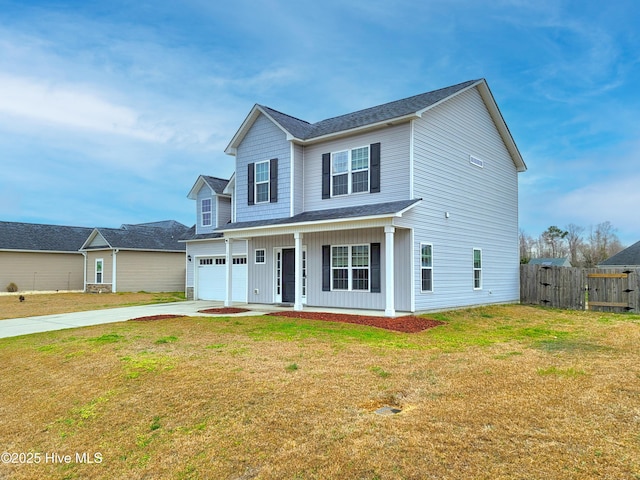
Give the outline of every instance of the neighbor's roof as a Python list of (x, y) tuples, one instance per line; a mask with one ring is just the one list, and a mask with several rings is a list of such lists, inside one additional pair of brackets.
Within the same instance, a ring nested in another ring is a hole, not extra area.
[(0, 250), (44, 251), (67, 252), (77, 252), (81, 247), (93, 229), (93, 228), (28, 223), (0, 221)]
[(560, 258), (537, 258), (531, 259), (528, 263), (532, 265), (556, 266), (571, 266), (568, 257), (564, 257)]
[(640, 266), (640, 240), (638, 242), (623, 250), (604, 261), (598, 265), (605, 266)]
[(217, 229), (219, 231), (227, 231), (250, 228), (280, 226), (292, 225), (304, 223), (308, 223), (323, 222), (335, 220), (347, 220), (359, 218), (372, 217), (394, 216), (402, 213), (421, 201), (421, 199), (413, 199), (367, 205), (363, 205), (304, 212), (292, 217), (231, 223)]
[(263, 114), (272, 119), (287, 135), (288, 140), (293, 140), (304, 143), (335, 135), (349, 133), (368, 128), (383, 126), (390, 122), (419, 117), (426, 111), (444, 101), (470, 88), (477, 87), (519, 171), (526, 171), (526, 166), (484, 78), (469, 81), (402, 99), (313, 123), (308, 122), (278, 111), (267, 106), (256, 104), (251, 111), (225, 150), (229, 154), (235, 154), (236, 149), (259, 115)]
[[(83, 249), (92, 249), (107, 248), (131, 250), (166, 251), (184, 251), (186, 246), (178, 241), (183, 234), (188, 230), (188, 227), (178, 222), (172, 221), (158, 222), (154, 223), (162, 226), (148, 226), (153, 224), (124, 225), (125, 228), (116, 229), (110, 228), (96, 228), (86, 240), (83, 245)], [(105, 240), (104, 245), (93, 241), (99, 236)]]

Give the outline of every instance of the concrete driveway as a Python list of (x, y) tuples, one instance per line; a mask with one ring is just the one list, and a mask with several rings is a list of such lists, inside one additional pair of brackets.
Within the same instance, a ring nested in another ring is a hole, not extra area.
[[(90, 311), (0, 320), (0, 338), (10, 337), (41, 332), (88, 326), (109, 323), (120, 322), (140, 317), (167, 314), (191, 316), (213, 316), (211, 315), (198, 313), (198, 310), (223, 307), (222, 302), (204, 301), (186, 301), (180, 302), (116, 308)], [(254, 310), (244, 315), (258, 315), (262, 313)], [(233, 305), (241, 307), (246, 307), (246, 305)]]

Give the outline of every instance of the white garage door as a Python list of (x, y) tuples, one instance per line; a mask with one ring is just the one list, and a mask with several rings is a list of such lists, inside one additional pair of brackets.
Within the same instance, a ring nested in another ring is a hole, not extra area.
[[(202, 257), (198, 259), (196, 286), (197, 290), (195, 298), (202, 300), (211, 300), (224, 301), (226, 297), (226, 261), (225, 257)], [(233, 264), (232, 281), (233, 285), (232, 292), (233, 301), (243, 302), (247, 301), (247, 256), (233, 257)]]

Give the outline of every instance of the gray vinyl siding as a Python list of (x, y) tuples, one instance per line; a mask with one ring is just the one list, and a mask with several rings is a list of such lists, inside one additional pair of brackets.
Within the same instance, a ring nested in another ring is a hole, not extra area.
[[(216, 213), (217, 203), (213, 195), (211, 188), (204, 183), (202, 187), (197, 194), (197, 209), (196, 232), (199, 234), (204, 234), (211, 233), (216, 227), (215, 223), (216, 221)], [(212, 220), (210, 226), (202, 226), (202, 200), (207, 198), (212, 200)]]
[[(304, 203), (305, 211), (309, 211), (403, 200), (410, 198), (409, 161), (410, 151), (410, 123), (406, 123), (374, 131), (330, 141), (305, 147), (304, 184)], [(334, 152), (365, 146), (377, 142), (381, 143), (381, 186), (379, 193), (360, 193), (335, 197), (327, 199), (322, 199), (322, 154)]]
[[(274, 249), (279, 247), (282, 248), (294, 248), (294, 240), (293, 235), (278, 235), (267, 237), (255, 237), (248, 242), (249, 247), (248, 260), (249, 269), (248, 288), (248, 303), (273, 303), (275, 292), (275, 276)], [(265, 264), (255, 264), (255, 249), (265, 249)], [(306, 238), (304, 238), (302, 244), (306, 246)]]
[(294, 215), (304, 212), (304, 158), (305, 152), (303, 147), (299, 145), (294, 145)]
[(139, 291), (156, 292), (172, 292), (184, 290), (185, 267), (185, 253), (156, 252), (119, 251), (116, 256), (116, 291), (121, 292), (135, 292)]
[[(398, 223), (414, 227), (414, 270), (416, 310), (422, 311), (481, 304), (519, 301), (518, 218), (518, 193), (516, 168), (476, 89), (472, 89), (427, 112), (414, 126), (414, 179), (415, 197), (423, 198), (422, 202), (400, 219)], [(420, 242), (433, 244), (433, 292), (421, 293)], [(473, 248), (482, 248), (482, 290), (473, 290)], [(469, 163), (470, 154), (484, 161), (484, 169)]]
[(18, 252), (4, 252), (0, 253), (0, 287), (3, 291), (11, 282), (15, 283), (21, 292), (30, 291), (82, 290), (84, 286), (84, 256), (78, 253)]
[[(382, 228), (372, 228), (359, 230), (305, 234), (302, 243), (307, 252), (307, 293), (306, 302), (307, 306), (369, 309), (376, 310), (385, 310), (385, 236)], [(322, 292), (322, 245), (353, 245), (381, 243), (381, 293), (345, 291)], [(274, 248), (294, 248), (294, 235), (278, 235), (252, 238), (249, 242), (248, 262), (249, 266), (249, 279), (248, 302), (253, 303), (273, 303), (275, 298), (275, 269)], [(410, 231), (406, 229), (396, 229), (394, 254), (396, 310), (407, 311), (411, 310), (411, 263), (410, 252), (411, 238)], [(266, 264), (255, 264), (255, 249), (265, 249)]]
[[(186, 287), (194, 287), (194, 269), (197, 264), (198, 259), (197, 257), (220, 256), (226, 255), (226, 248), (224, 239), (215, 239), (217, 240), (190, 242), (186, 242), (186, 256), (191, 255), (192, 261), (187, 261), (186, 282)], [(243, 255), (247, 253), (247, 242), (243, 240), (234, 240), (232, 246), (232, 255)]]
[[(240, 222), (276, 218), (290, 217), (290, 143), (286, 138), (285, 133), (265, 116), (261, 114), (253, 124), (237, 149), (236, 160), (236, 221)], [(269, 160), (274, 158), (278, 158), (278, 185), (277, 202), (248, 205), (247, 189), (248, 185), (247, 171), (249, 163), (255, 163)]]
[(217, 223), (216, 221), (218, 227), (225, 225), (231, 221), (231, 200), (229, 197), (217, 196), (216, 206), (217, 210)]

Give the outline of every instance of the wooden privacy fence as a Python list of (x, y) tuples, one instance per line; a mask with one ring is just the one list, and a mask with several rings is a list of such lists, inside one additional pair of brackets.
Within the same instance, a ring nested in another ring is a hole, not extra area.
[(537, 265), (520, 265), (520, 293), (521, 303), (547, 306), (555, 308), (582, 310), (592, 310), (612, 312), (640, 312), (640, 269), (591, 269)]

